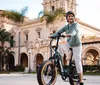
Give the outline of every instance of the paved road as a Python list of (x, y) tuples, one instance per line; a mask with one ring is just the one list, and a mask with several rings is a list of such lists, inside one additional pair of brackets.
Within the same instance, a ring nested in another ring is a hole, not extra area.
[[(0, 85), (38, 85), (36, 77), (36, 74), (0, 74)], [(84, 76), (85, 79), (86, 77), (86, 81), (84, 81), (85, 85), (100, 85), (100, 76)], [(69, 85), (69, 83), (68, 82), (64, 82), (60, 77), (59, 75), (58, 77), (55, 85)]]

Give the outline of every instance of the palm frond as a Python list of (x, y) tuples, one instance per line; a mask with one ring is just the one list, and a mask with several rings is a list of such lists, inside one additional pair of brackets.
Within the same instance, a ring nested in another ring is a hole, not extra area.
[(4, 29), (1, 29), (0, 27), (0, 41), (2, 44), (2, 45), (6, 42), (10, 42), (11, 35), (12, 34), (8, 32)]
[(56, 19), (62, 19), (65, 15), (66, 14), (64, 9), (63, 8), (59, 8), (58, 10), (57, 8), (55, 12), (54, 10), (54, 12)]
[(20, 14), (23, 16), (25, 16), (28, 11), (28, 6), (23, 7), (20, 11)]
[(55, 20), (59, 19), (63, 19), (63, 18), (65, 15), (65, 10), (62, 8), (58, 8), (60, 9), (56, 9), (56, 10), (52, 12), (44, 11), (45, 12), (41, 11), (38, 15), (38, 19), (42, 14), (41, 21), (47, 20), (46, 21), (47, 24), (53, 23)]
[(53, 13), (46, 11), (44, 11), (44, 15), (41, 17), (41, 21), (46, 20), (47, 25), (48, 24), (53, 23), (55, 19), (55, 15)]
[(13, 21), (18, 23), (22, 22), (23, 23), (24, 22), (24, 18), (26, 13), (28, 9), (27, 5), (25, 8), (24, 6), (23, 10), (22, 8), (20, 12), (19, 12), (15, 10), (10, 10), (6, 11), (6, 9), (1, 15), (1, 17), (7, 17), (7, 18), (12, 20)]
[(44, 11), (40, 11), (38, 14), (38, 18), (42, 17), (44, 15)]

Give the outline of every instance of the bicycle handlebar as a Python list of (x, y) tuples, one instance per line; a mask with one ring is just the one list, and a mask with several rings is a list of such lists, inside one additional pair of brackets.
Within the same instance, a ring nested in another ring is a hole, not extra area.
[(60, 33), (56, 36), (51, 36), (50, 38), (54, 39), (57, 38), (63, 37), (63, 38), (67, 37), (65, 35), (61, 35)]
[(55, 39), (57, 39), (56, 46), (55, 44), (55, 49), (56, 51), (58, 47), (58, 43), (60, 38), (61, 37), (65, 38), (66, 36), (65, 35), (61, 35), (59, 32), (57, 36), (51, 36), (50, 39), (51, 37), (50, 46), (50, 52), (52, 56), (52, 50), (51, 52), (52, 48), (52, 41)]

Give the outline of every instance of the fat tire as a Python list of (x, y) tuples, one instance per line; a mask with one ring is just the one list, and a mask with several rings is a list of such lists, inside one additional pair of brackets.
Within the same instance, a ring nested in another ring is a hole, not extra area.
[[(57, 76), (57, 72), (56, 68), (53, 63), (49, 60), (44, 61), (42, 64), (41, 63), (39, 70), (38, 68), (37, 76), (37, 80), (39, 84), (40, 85), (54, 85), (56, 81)], [(54, 68), (54, 75), (49, 83), (50, 84), (46, 84), (42, 77), (43, 76), (43, 72), (44, 68), (48, 65), (52, 65)]]

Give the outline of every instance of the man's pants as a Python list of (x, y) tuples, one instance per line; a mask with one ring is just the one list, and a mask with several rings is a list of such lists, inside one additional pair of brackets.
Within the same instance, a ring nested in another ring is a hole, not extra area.
[(63, 58), (64, 54), (68, 57), (66, 58), (69, 58), (71, 54), (71, 50), (70, 52), (69, 48), (72, 48), (73, 52), (73, 58), (74, 58), (77, 71), (77, 73), (82, 73), (83, 72), (81, 60), (81, 55), (82, 49), (82, 45), (75, 47), (71, 47), (67, 44), (61, 44), (63, 45), (59, 45), (58, 50), (57, 50)]

